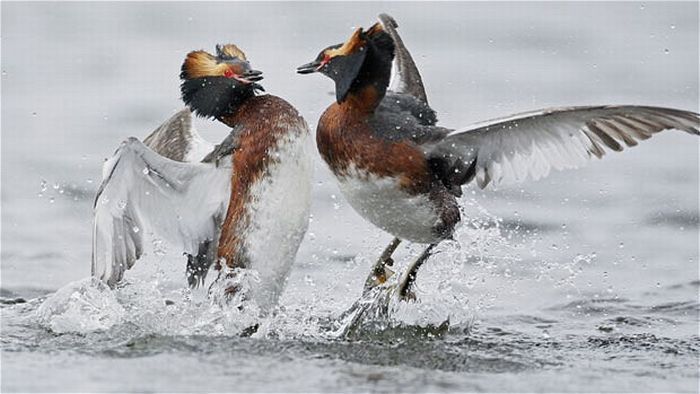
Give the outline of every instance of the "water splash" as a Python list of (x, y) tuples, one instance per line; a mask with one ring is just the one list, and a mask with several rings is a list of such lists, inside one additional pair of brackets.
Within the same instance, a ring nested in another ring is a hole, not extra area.
[(36, 316), (41, 325), (50, 330), (57, 333), (65, 333), (70, 332), (83, 334), (100, 330), (106, 330), (124, 321), (126, 312), (117, 299), (115, 294), (102, 282), (94, 278), (89, 278), (68, 284), (46, 299), (36, 312)]
[(35, 312), (35, 318), (41, 326), (55, 333), (63, 334), (67, 333), (86, 334), (111, 330), (124, 325), (132, 325), (134, 334), (185, 335), (237, 335), (257, 324), (262, 315), (254, 303), (234, 298), (230, 303), (222, 303), (217, 299), (208, 299), (201, 291), (195, 292), (189, 289), (169, 289), (154, 280), (141, 280), (130, 278), (115, 289), (111, 289), (97, 278), (87, 278), (69, 284), (48, 296)]

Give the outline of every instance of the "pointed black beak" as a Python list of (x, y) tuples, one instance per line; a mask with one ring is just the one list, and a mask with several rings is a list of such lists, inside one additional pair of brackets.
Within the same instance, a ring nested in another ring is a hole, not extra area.
[(309, 63), (308, 63), (301, 66), (297, 67), (297, 73), (302, 74), (309, 74), (318, 71), (320, 67), (323, 64), (319, 61), (314, 61)]

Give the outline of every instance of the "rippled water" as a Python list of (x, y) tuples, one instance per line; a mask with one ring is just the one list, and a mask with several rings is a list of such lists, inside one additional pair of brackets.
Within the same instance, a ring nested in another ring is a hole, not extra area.
[[(242, 46), (255, 67), (265, 71), (266, 90), (294, 102), (312, 126), (332, 97), (327, 79), (294, 76), (293, 68), (312, 59), (321, 48), (344, 39), (355, 25), (369, 24), (380, 11), (393, 14), (424, 75), (430, 99), (445, 126), (458, 127), (474, 121), (545, 106), (605, 103), (649, 104), (698, 110), (698, 5), (694, 3), (416, 3), (370, 4), (77, 3), (55, 4), (2, 3), (2, 280), (0, 285), (2, 391), (509, 391), (697, 392), (700, 351), (698, 253), (698, 139), (673, 131), (581, 170), (555, 174), (541, 181), (485, 192), (469, 188), (462, 202), (466, 219), (454, 242), (444, 243), (418, 275), (418, 304), (393, 304), (388, 320), (371, 321), (348, 337), (339, 335), (343, 313), (359, 298), (367, 270), (390, 237), (361, 220), (345, 202), (323, 164), (317, 159), (312, 223), (277, 311), (251, 336), (240, 336), (257, 319), (253, 311), (212, 306), (203, 292), (183, 289), (184, 262), (173, 249), (148, 255), (114, 292), (89, 279), (91, 202), (99, 181), (101, 163), (127, 135), (144, 136), (179, 107), (177, 72), (184, 53), (230, 40)], [(226, 129), (202, 120), (198, 128), (211, 140), (222, 139)], [(402, 248), (396, 259), (403, 266), (420, 251), (417, 245)]]

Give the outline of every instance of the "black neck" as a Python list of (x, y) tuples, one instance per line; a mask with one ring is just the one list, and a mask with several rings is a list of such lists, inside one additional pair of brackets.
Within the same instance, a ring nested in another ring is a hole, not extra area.
[(359, 71), (354, 78), (348, 91), (348, 95), (357, 97), (361, 96), (365, 96), (368, 91), (372, 91), (375, 98), (372, 103), (366, 103), (366, 109), (373, 111), (379, 104), (385, 95), (391, 78), (391, 71), (395, 48), (394, 43), (389, 34), (384, 31), (373, 32), (367, 39), (366, 54), (362, 65)]
[(393, 53), (388, 53), (384, 52), (372, 45), (370, 45), (364, 62), (357, 76), (354, 80), (349, 90), (349, 95), (357, 95), (364, 91), (371, 86), (377, 94), (376, 103), (375, 107), (383, 98), (390, 82)]
[(225, 117), (230, 117), (236, 114), (241, 105), (247, 100), (255, 96), (255, 91), (254, 84), (248, 84), (246, 85), (238, 83), (229, 78), (221, 77), (202, 77), (204, 78), (184, 79), (181, 86), (182, 100), (199, 116), (221, 120)]

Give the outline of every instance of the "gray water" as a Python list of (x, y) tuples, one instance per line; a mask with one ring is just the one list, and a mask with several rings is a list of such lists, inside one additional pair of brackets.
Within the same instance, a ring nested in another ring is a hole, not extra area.
[[(621, 154), (613, 154), (580, 170), (552, 174), (543, 180), (486, 192), (470, 187), (462, 198), (465, 220), (454, 241), (443, 244), (419, 274), (417, 304), (396, 304), (378, 331), (363, 330), (350, 338), (336, 336), (339, 316), (359, 298), (366, 273), (390, 236), (364, 222), (345, 202), (321, 160), (317, 156), (312, 221), (278, 309), (252, 337), (239, 337), (252, 316), (210, 305), (202, 291), (184, 290), (184, 263), (176, 251), (166, 249), (143, 258), (122, 288), (112, 291), (90, 281), (91, 203), (101, 176), (101, 164), (127, 136), (143, 137), (179, 108), (178, 71), (185, 54), (192, 49), (212, 49), (216, 43), (232, 41), (244, 49), (255, 68), (264, 70), (266, 90), (295, 104), (313, 128), (322, 110), (332, 101), (331, 82), (319, 76), (297, 77), (293, 68), (314, 58), (322, 47), (345, 40), (355, 26), (371, 24), (378, 12), (392, 13), (425, 78), (430, 101), (445, 126), (460, 127), (476, 121), (548, 106), (624, 103), (658, 105), (698, 111), (698, 3), (554, 3), (62, 3), (2, 3), (2, 74), (1, 391), (32, 391), (302, 391), (697, 392), (700, 351), (698, 253), (698, 139), (677, 131), (667, 132)], [(198, 129), (213, 142), (224, 138), (226, 128), (200, 119)], [(408, 245), (396, 256), (405, 265), (420, 249)], [(431, 329), (448, 319), (448, 332)]]

